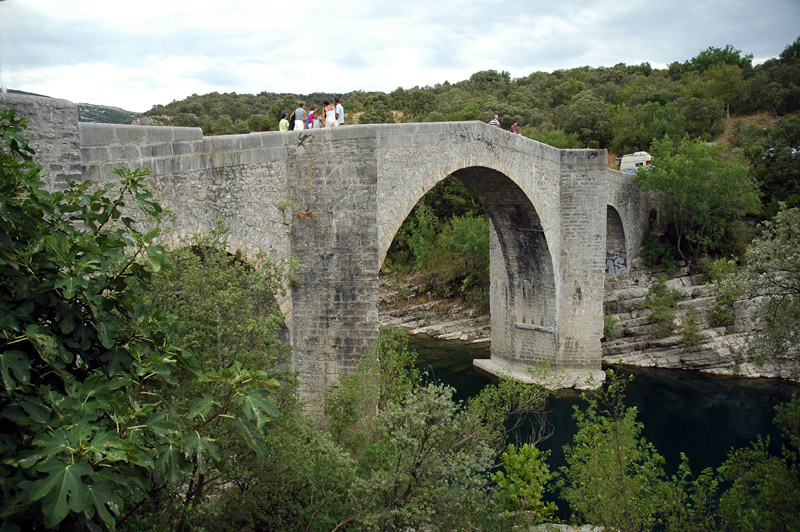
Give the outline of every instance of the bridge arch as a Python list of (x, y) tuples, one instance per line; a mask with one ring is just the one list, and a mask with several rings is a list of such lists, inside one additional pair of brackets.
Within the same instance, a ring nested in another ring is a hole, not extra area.
[(606, 274), (615, 275), (622, 275), (626, 274), (628, 269), (627, 260), (626, 240), (624, 227), (618, 211), (613, 206), (608, 205), (606, 211)]
[[(509, 364), (526, 365), (550, 360), (557, 349), (556, 332), (557, 328), (556, 273), (550, 245), (537, 207), (517, 182), (499, 170), (482, 166), (470, 166), (454, 170), (450, 175), (464, 183), (482, 205), (490, 223), (490, 309), (492, 329), (492, 356)], [(381, 238), (382, 242), (391, 242), (403, 221), (410, 213), (414, 205), (437, 183), (448, 176), (441, 172), (425, 181), (421, 189), (413, 189), (403, 204), (404, 209), (392, 214), (395, 218), (382, 224), (391, 232), (390, 238)], [(385, 243), (379, 254), (383, 260), (389, 247)]]

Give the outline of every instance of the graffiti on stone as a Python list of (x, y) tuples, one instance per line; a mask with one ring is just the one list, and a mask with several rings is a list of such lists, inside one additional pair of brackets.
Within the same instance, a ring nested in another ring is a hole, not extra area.
[(614, 275), (623, 275), (627, 273), (627, 264), (625, 256), (617, 256), (613, 253), (606, 253), (606, 273)]

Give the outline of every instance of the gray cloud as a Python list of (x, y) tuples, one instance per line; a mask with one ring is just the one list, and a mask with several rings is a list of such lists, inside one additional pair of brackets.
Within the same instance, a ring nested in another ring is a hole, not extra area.
[(332, 7), (322, 0), (274, 5), (238, 0), (224, 3), (204, 0), (140, 1), (134, 6), (90, 0), (11, 0), (0, 3), (0, 50), (4, 81), (12, 88), (83, 101), (92, 98), (120, 98), (106, 103), (140, 110), (188, 94), (214, 90), (243, 92), (265, 90), (279, 92), (382, 90), (466, 79), (474, 72), (487, 69), (507, 70), (516, 77), (585, 65), (597, 67), (648, 62), (656, 66), (689, 59), (707, 47), (731, 45), (760, 59), (777, 55), (800, 34), (800, 2), (793, 0), (680, 0), (670, 3), (641, 0), (560, 0), (484, 0), (476, 3), (451, 0), (355, 0)]

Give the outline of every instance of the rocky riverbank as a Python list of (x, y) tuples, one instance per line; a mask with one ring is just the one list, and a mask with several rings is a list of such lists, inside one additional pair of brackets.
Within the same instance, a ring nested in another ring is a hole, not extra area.
[[(691, 275), (684, 269), (674, 274), (647, 270), (635, 262), (628, 276), (609, 276), (606, 281), (605, 307), (611, 311), (612, 321), (616, 323), (617, 333), (613, 340), (603, 342), (603, 359), (605, 363), (701, 371), (714, 374), (753, 377), (774, 377), (797, 380), (797, 363), (788, 358), (757, 365), (747, 359), (749, 346), (757, 326), (753, 316), (757, 301), (740, 301), (735, 306), (736, 322), (730, 327), (716, 327), (709, 322), (708, 316), (715, 303), (712, 287), (704, 283), (701, 275)], [(380, 285), (380, 326), (402, 327), (413, 334), (424, 334), (441, 339), (474, 342), (489, 342), (491, 333), (489, 312), (475, 309), (460, 298), (433, 298), (422, 289), (418, 279), (412, 278), (382, 278)], [(682, 294), (674, 315), (676, 328), (666, 337), (656, 334), (657, 326), (650, 320), (653, 312), (644, 306), (647, 293), (660, 277), (665, 277), (667, 287)], [(687, 345), (681, 328), (691, 319), (699, 328), (696, 345)]]

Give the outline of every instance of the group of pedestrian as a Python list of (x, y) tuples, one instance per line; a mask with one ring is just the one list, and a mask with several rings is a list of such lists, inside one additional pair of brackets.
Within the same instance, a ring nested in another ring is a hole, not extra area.
[(299, 102), (298, 107), (288, 117), (286, 113), (281, 113), (281, 119), (279, 123), (279, 130), (283, 131), (319, 128), (323, 126), (327, 128), (341, 126), (345, 124), (345, 113), (342, 105), (337, 97), (335, 97), (332, 105), (327, 99), (323, 101), (322, 109), (318, 110), (317, 104), (312, 104), (307, 112), (304, 102)]
[[(500, 128), (499, 114), (495, 114), (492, 120), (490, 120), (489, 125)], [(521, 133), (518, 129), (518, 122), (514, 121), (510, 129), (511, 132), (518, 135), (521, 135)]]

